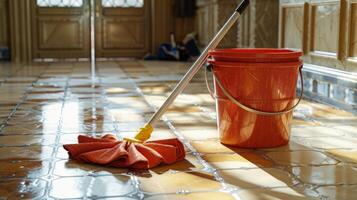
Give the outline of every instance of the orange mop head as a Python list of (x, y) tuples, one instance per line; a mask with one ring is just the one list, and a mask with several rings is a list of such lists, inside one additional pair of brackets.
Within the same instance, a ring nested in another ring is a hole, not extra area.
[(140, 169), (149, 169), (157, 166), (161, 164), (172, 164), (185, 158), (185, 150), (183, 144), (177, 139), (168, 139), (152, 141), (148, 141), (144, 143), (135, 143), (124, 140), (125, 141), (118, 141), (116, 137), (110, 134), (107, 134), (100, 138), (95, 138), (82, 135), (78, 136), (78, 144), (71, 144), (63, 145), (68, 152), (71, 158), (83, 162), (116, 167)]
[(184, 159), (185, 155), (185, 150), (183, 144), (177, 139), (169, 139), (145, 142), (150, 138), (154, 126), (173, 102), (178, 95), (182, 92), (189, 82), (200, 69), (208, 56), (208, 51), (215, 48), (224, 36), (239, 18), (244, 10), (249, 4), (249, 0), (243, 0), (239, 6), (202, 53), (197, 59), (163, 104), (154, 114), (146, 125), (140, 129), (135, 138), (124, 138), (124, 141), (119, 141), (112, 135), (106, 135), (101, 138), (94, 138), (86, 136), (78, 136), (78, 144), (74, 144), (64, 145), (64, 148), (68, 151), (71, 158), (77, 160), (84, 162), (110, 166), (140, 169), (147, 169), (155, 167), (162, 163), (165, 164), (170, 164)]

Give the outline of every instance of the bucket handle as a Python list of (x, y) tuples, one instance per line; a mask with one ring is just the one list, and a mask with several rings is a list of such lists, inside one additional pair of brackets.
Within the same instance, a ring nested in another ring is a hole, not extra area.
[[(299, 98), (296, 104), (290, 108), (286, 110), (275, 112), (271, 112), (261, 111), (247, 106), (240, 102), (231, 95), (224, 87), (220, 80), (216, 77), (214, 73), (212, 71), (213, 76), (216, 81), (217, 84), (220, 88), (225, 96), (235, 104), (239, 107), (243, 109), (248, 112), (255, 113), (255, 114), (268, 116), (285, 114), (292, 111), (293, 110), (298, 106), (301, 101), (303, 96), (304, 88), (302, 70), (303, 65), (302, 64), (299, 68), (300, 79), (301, 87), (301, 91), (299, 97)], [(206, 86), (210, 94), (213, 99), (218, 98), (214, 94), (210, 88), (207, 77), (207, 70), (211, 71), (212, 67), (210, 64), (205, 67), (205, 78)]]

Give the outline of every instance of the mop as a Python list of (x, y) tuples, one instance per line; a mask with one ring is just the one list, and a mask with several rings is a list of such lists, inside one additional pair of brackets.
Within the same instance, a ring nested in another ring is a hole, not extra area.
[(168, 139), (164, 140), (146, 141), (152, 136), (153, 128), (176, 98), (186, 87), (194, 76), (204, 64), (208, 56), (209, 51), (216, 48), (219, 43), (233, 25), (240, 17), (249, 4), (249, 0), (243, 0), (232, 15), (215, 36), (199, 57), (193, 64), (162, 105), (153, 115), (147, 123), (138, 132), (134, 138), (126, 138), (122, 141), (120, 141), (114, 136), (109, 134), (104, 136), (101, 138), (94, 138), (87, 136), (80, 135), (78, 138), (78, 144), (68, 144), (63, 147), (68, 151), (70, 158), (83, 162), (117, 167), (140, 169), (149, 169), (157, 166), (161, 164), (171, 164), (184, 159), (185, 157), (185, 150), (183, 144), (177, 139)]

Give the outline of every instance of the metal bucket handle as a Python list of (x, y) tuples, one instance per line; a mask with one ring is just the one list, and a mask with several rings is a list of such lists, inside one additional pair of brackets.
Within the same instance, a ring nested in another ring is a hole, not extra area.
[[(302, 64), (299, 68), (300, 79), (301, 87), (301, 91), (299, 97), (299, 98), (296, 104), (290, 108), (286, 110), (275, 112), (268, 112), (255, 109), (247, 106), (240, 102), (231, 95), (224, 87), (220, 80), (216, 77), (214, 73), (212, 72), (214, 78), (217, 84), (220, 88), (225, 96), (235, 104), (239, 107), (243, 109), (248, 112), (254, 113), (260, 115), (264, 115), (268, 116), (285, 114), (292, 111), (293, 110), (298, 106), (302, 99), (303, 95), (304, 87), (303, 81), (302, 68)], [(210, 94), (213, 99), (218, 98), (214, 94), (210, 88), (207, 77), (207, 70), (211, 71), (211, 70), (213, 66), (209, 64), (205, 68), (205, 78), (206, 86)]]

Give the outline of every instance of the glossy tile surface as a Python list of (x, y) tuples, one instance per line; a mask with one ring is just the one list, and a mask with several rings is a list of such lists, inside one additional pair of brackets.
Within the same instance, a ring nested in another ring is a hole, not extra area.
[(109, 132), (120, 137), (134, 136), (137, 131), (163, 102), (188, 68), (189, 63), (168, 62), (120, 61), (122, 62), (98, 62), (95, 81), (91, 80), (90, 64), (85, 62), (69, 63), (38, 63), (31, 66), (13, 66), (9, 64), (1, 66), (0, 81), (0, 199), (185, 199), (354, 199), (357, 195), (357, 116), (318, 103), (303, 101), (294, 114), (290, 143), (283, 147), (260, 149), (245, 149), (226, 146), (220, 143), (217, 130), (215, 104), (205, 88), (203, 72), (199, 72), (157, 125), (151, 139), (160, 139), (177, 137), (183, 141), (187, 152), (186, 159), (169, 166), (160, 166), (154, 169), (137, 171), (85, 164), (70, 160), (66, 151), (62, 148), (62, 144), (75, 143), (79, 133), (98, 137)]

